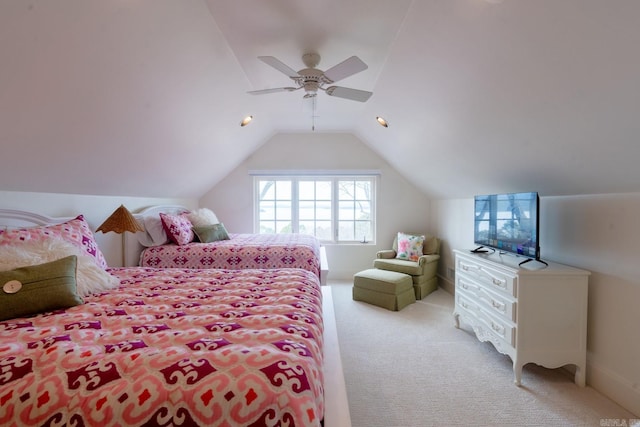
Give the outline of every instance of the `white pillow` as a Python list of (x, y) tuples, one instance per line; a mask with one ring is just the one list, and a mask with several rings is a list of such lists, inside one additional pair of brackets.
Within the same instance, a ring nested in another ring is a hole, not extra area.
[(196, 227), (218, 224), (220, 222), (214, 212), (207, 208), (201, 208), (191, 212), (187, 214), (187, 217), (195, 228)]
[(0, 271), (6, 271), (21, 267), (40, 264), (60, 259), (72, 255), (77, 255), (77, 268), (76, 275), (77, 293), (83, 297), (96, 293), (115, 288), (119, 286), (119, 280), (97, 265), (92, 257), (85, 252), (70, 243), (58, 238), (50, 238), (39, 241), (29, 240), (22, 242), (11, 242), (11, 244), (0, 244)]
[(138, 223), (141, 223), (145, 231), (136, 233), (137, 240), (142, 245), (146, 247), (159, 246), (168, 243), (169, 239), (161, 221), (159, 214), (158, 214), (144, 216), (142, 219), (138, 219)]
[(154, 246), (166, 244), (169, 240), (163, 225), (159, 214), (154, 215), (149, 215), (144, 217), (144, 226), (147, 231), (151, 237), (154, 244)]

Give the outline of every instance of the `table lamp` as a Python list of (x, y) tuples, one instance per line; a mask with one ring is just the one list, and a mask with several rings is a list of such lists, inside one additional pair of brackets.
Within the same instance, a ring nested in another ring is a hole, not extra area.
[(120, 205), (98, 228), (96, 231), (100, 231), (104, 233), (110, 232), (114, 232), (119, 234), (123, 234), (122, 239), (122, 267), (126, 266), (125, 243), (124, 235), (123, 233), (128, 231), (133, 233), (144, 230), (130, 212), (124, 205)]

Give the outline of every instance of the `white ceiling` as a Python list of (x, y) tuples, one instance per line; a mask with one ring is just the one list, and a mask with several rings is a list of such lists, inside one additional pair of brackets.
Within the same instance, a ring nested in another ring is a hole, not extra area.
[[(276, 132), (311, 132), (312, 113), (299, 92), (251, 96), (246, 91), (290, 85), (289, 78), (256, 58), (271, 54), (296, 70), (304, 67), (300, 55), (313, 49), (323, 57), (318, 68), (325, 70), (355, 54), (370, 68), (337, 84), (375, 93), (365, 104), (318, 93), (315, 132), (349, 132), (357, 136), (430, 197), (447, 198), (502, 191), (539, 191), (542, 196), (640, 191), (640, 119), (640, 1), (634, 0), (415, 0), (179, 0), (1, 0), (0, 5), (0, 190), (156, 197), (200, 197)], [(239, 122), (247, 113), (256, 116), (251, 125), (241, 129)], [(383, 115), (391, 125), (386, 130), (375, 123), (375, 115)]]

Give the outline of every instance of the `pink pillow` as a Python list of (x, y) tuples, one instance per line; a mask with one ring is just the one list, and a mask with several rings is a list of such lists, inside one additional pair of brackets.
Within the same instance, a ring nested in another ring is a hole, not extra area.
[(170, 214), (160, 213), (160, 217), (164, 228), (170, 240), (179, 245), (184, 245), (193, 241), (194, 235), (192, 228), (192, 224), (187, 217), (186, 214), (174, 215)]
[(0, 233), (0, 245), (8, 245), (13, 242), (26, 241), (43, 241), (53, 237), (58, 237), (84, 250), (95, 259), (97, 265), (103, 269), (107, 268), (107, 263), (95, 240), (92, 232), (82, 214), (77, 217), (64, 223), (48, 226), (33, 227), (7, 230)]

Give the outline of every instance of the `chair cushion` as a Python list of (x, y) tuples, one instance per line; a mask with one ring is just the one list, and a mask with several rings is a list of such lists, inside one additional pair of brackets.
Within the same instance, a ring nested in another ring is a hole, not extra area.
[(423, 249), (423, 254), (426, 255), (439, 254), (440, 242), (436, 237), (431, 236), (425, 238)]
[(417, 262), (405, 260), (397, 259), (375, 259), (374, 262), (374, 268), (406, 274), (414, 276), (421, 275), (423, 274), (423, 268)]

